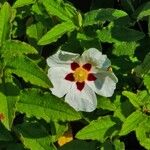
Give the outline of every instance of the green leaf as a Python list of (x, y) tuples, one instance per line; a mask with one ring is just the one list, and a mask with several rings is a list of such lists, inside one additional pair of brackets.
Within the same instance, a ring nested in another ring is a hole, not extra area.
[(0, 134), (1, 132), (0, 137), (0, 141), (12, 141), (12, 136), (11, 135), (2, 124), (1, 122), (0, 124)]
[(28, 44), (27, 43), (16, 40), (8, 40), (7, 42), (6, 40), (3, 46), (1, 52), (2, 50), (2, 54), (6, 59), (6, 57), (8, 58), (24, 54), (37, 54), (37, 50), (35, 48)]
[(128, 55), (129, 56), (133, 56), (135, 52), (136, 48), (140, 45), (136, 42), (118, 42), (114, 44), (113, 53), (114, 54), (118, 56)]
[(80, 139), (84, 139), (99, 140), (100, 142), (104, 142), (106, 138), (112, 134), (111, 128), (116, 124), (112, 119), (110, 116), (103, 116), (105, 117), (101, 117), (97, 120), (93, 120), (95, 121), (89, 122), (91, 123), (79, 131), (76, 135), (76, 138)]
[(136, 136), (141, 146), (142, 145), (144, 148), (149, 149), (150, 149), (150, 136), (149, 138), (150, 132), (150, 125), (149, 127), (150, 122), (149, 118), (145, 118), (145, 121), (140, 124), (140, 125), (136, 130)]
[(2, 44), (5, 40), (9, 38), (10, 27), (10, 23), (11, 19), (12, 11), (10, 6), (9, 3), (5, 2), (2, 6), (0, 12), (0, 46), (2, 46)]
[(27, 83), (28, 81), (31, 82), (33, 84), (44, 87), (45, 88), (49, 88), (51, 85), (50, 81), (47, 76), (40, 67), (37, 66), (32, 60), (27, 57), (23, 56), (18, 56), (20, 57), (16, 57), (11, 59), (10, 60), (7, 65), (7, 68), (13, 73), (19, 76), (20, 77), (22, 77)]
[(135, 31), (137, 30), (130, 29), (126, 27), (122, 27), (115, 25), (117, 26), (112, 26), (108, 28), (109, 27), (105, 28), (101, 29), (103, 30), (97, 30), (97, 34), (101, 41), (110, 43), (115, 42), (113, 43), (118, 42), (122, 42), (124, 41), (129, 42), (141, 40), (145, 36), (143, 32)]
[(114, 111), (116, 108), (114, 104), (113, 104), (109, 98), (103, 97), (98, 96), (97, 104), (98, 102), (97, 107), (97, 108), (101, 108), (105, 110), (107, 110)]
[(113, 142), (115, 147), (115, 150), (125, 150), (125, 144), (119, 140), (118, 139)]
[(95, 150), (96, 148), (96, 143), (92, 141), (93, 142), (89, 142), (78, 140), (74, 140), (70, 142), (59, 148), (57, 149), (60, 150)]
[(43, 1), (43, 5), (44, 5), (46, 9), (49, 14), (50, 15), (52, 15), (56, 16), (61, 19), (65, 21), (69, 21), (71, 18), (74, 13), (74, 8), (70, 6), (68, 5), (70, 4), (66, 4), (61, 1), (55, 0), (45, 0)]
[(69, 121), (73, 120), (77, 120), (80, 119), (80, 114), (77, 112), (75, 110), (62, 100), (48, 93), (43, 94), (36, 90), (31, 90), (27, 91), (22, 91), (21, 95), (20, 96), (20, 100), (17, 105), (17, 110), (24, 113), (29, 117), (34, 116), (38, 118), (42, 118), (46, 120), (48, 122), (51, 120), (55, 121), (59, 120), (64, 121), (69, 120)]
[(130, 29), (126, 27), (122, 27), (115, 25), (117, 26), (113, 26), (110, 31), (111, 33), (112, 38), (117, 39), (119, 41), (128, 41), (126, 42), (137, 41), (143, 39), (145, 35), (143, 34), (145, 33), (132, 29)]
[(23, 144), (13, 143), (7, 143), (7, 150), (28, 150), (24, 148)]
[(115, 111), (114, 112), (114, 117), (115, 117), (119, 118), (123, 123), (125, 120), (135, 109), (132, 104), (128, 101), (126, 100), (122, 101), (122, 96), (121, 95), (117, 95), (115, 100), (114, 103), (116, 107)]
[(142, 5), (134, 12), (133, 17), (134, 17), (138, 20), (140, 20), (145, 17), (148, 16), (150, 16), (150, 2), (148, 2)]
[(113, 21), (118, 19), (122, 19), (123, 22), (123, 19), (127, 23), (129, 20), (127, 13), (121, 10), (114, 9), (108, 8), (104, 9), (101, 9), (95, 10), (88, 12), (84, 15), (83, 24), (83, 26), (91, 25), (96, 24), (99, 22), (104, 21)]
[(26, 33), (29, 37), (30, 38), (31, 38), (37, 41), (41, 38), (43, 33), (44, 33), (45, 27), (41, 22), (40, 22), (33, 24), (27, 27), (27, 29)]
[[(93, 33), (91, 31), (87, 31), (87, 33), (81, 33), (83, 34), (79, 33), (78, 32), (77, 38), (80, 42), (80, 44), (84, 49), (85, 50), (90, 49), (88, 48), (94, 47), (100, 50), (102, 49), (101, 44), (98, 38), (94, 35), (92, 36)], [(90, 35), (85, 35), (88, 34)]]
[(130, 116), (128, 116), (124, 122), (121, 130), (119, 134), (120, 135), (126, 135), (137, 128), (141, 122), (145, 120), (145, 117), (142, 112), (138, 111), (133, 112)]
[(59, 38), (64, 34), (67, 32), (69, 32), (73, 31), (76, 27), (72, 22), (64, 22), (55, 26), (50, 30), (39, 40), (38, 44), (40, 45), (44, 45), (57, 41), (58, 39)]
[(19, 135), (20, 133), (21, 138), (23, 142), (23, 143), (26, 147), (27, 148), (34, 150), (52, 150), (52, 148), (50, 146), (50, 139), (51, 139), (49, 134), (44, 127), (40, 124), (36, 122), (25, 122), (25, 123), (18, 125), (15, 127), (16, 133), (17, 131)]
[(0, 109), (0, 113), (2, 113), (4, 117), (2, 120), (1, 120), (5, 127), (9, 130), (10, 130), (13, 122), (13, 120), (15, 117), (15, 108), (17, 100), (18, 100), (19, 90), (16, 86), (11, 83), (3, 83), (5, 84), (0, 84), (0, 107), (1, 105)]
[(36, 0), (16, 0), (16, 1), (13, 6), (15, 8), (21, 7), (35, 3)]
[(127, 97), (128, 97), (130, 101), (133, 105), (134, 106), (137, 108), (140, 108), (141, 104), (141, 102), (138, 98), (137, 95), (129, 91), (123, 91), (123, 93), (122, 94)]
[(150, 75), (145, 75), (144, 78), (144, 84), (149, 92), (150, 94)]
[(137, 75), (137, 76), (142, 77), (150, 72), (150, 51), (145, 57), (143, 62), (141, 63), (143, 64), (138, 65), (134, 70)]

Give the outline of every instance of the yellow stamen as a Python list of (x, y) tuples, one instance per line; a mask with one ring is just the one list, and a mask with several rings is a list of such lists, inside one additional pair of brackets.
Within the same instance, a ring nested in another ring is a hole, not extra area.
[(107, 71), (112, 72), (112, 67), (108, 67), (107, 70)]
[(73, 140), (73, 137), (72, 132), (73, 131), (69, 130), (68, 131), (64, 133), (64, 135), (59, 138), (58, 141), (59, 146), (62, 146), (67, 143)]
[(87, 80), (88, 76), (88, 71), (81, 67), (80, 67), (76, 69), (73, 76), (74, 76), (76, 82), (82, 82), (86, 80)]

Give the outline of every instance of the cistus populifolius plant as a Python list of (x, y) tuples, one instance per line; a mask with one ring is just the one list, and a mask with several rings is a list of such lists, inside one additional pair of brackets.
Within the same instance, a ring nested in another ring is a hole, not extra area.
[(77, 0), (0, 0), (0, 150), (104, 150), (150, 150), (150, 4), (149, 0), (88, 0), (85, 2)]

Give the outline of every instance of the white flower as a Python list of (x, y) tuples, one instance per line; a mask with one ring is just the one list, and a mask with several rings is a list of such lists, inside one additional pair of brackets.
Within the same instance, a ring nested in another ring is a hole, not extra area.
[(96, 49), (95, 48), (91, 48), (87, 50), (81, 55), (67, 52), (65, 52), (60, 50), (55, 54), (51, 56), (47, 59), (47, 64), (49, 65), (48, 76), (51, 81), (54, 87), (50, 89), (54, 95), (61, 98), (61, 97), (65, 96), (65, 101), (75, 109), (78, 111), (83, 111), (90, 112), (96, 109), (97, 104), (96, 93), (103, 96), (107, 97), (111, 97), (113, 94), (116, 87), (117, 79), (110, 67), (111, 64), (109, 59), (108, 59), (106, 55), (102, 55), (102, 53)]

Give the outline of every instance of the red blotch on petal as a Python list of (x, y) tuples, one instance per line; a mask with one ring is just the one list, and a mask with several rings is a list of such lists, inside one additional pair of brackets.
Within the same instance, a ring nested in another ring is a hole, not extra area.
[(95, 81), (97, 78), (92, 74), (94, 73), (90, 73), (89, 75), (88, 73), (88, 76), (87, 80), (90, 81)]
[(86, 82), (76, 82), (77, 88), (79, 91), (82, 91), (83, 87), (84, 89), (85, 83)]
[(73, 71), (81, 66), (77, 63), (75, 62), (74, 62), (72, 63), (71, 64), (71, 68)]
[(87, 63), (82, 66), (85, 70), (90, 71), (92, 66), (90, 65), (92, 64)]
[(3, 118), (5, 118), (3, 113), (0, 113), (0, 121), (3, 120), (5, 119)]
[(70, 73), (66, 75), (65, 79), (69, 81), (75, 81), (73, 74), (74, 73)]

